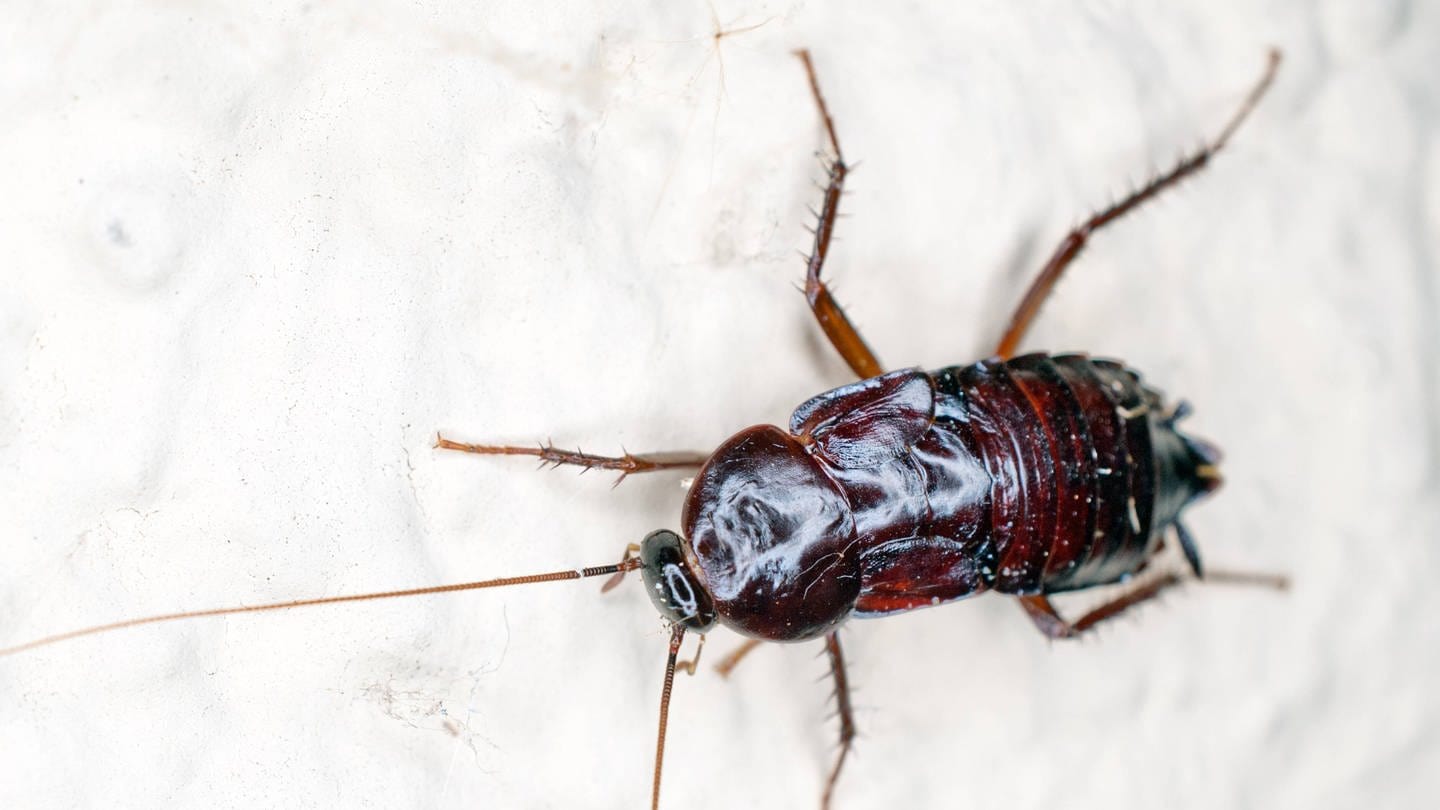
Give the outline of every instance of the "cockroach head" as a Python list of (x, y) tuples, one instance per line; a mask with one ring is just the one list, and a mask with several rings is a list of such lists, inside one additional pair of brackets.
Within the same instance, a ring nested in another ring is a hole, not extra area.
[(640, 555), (642, 576), (646, 589), (659, 612), (669, 621), (684, 625), (687, 629), (703, 633), (712, 627), (717, 619), (713, 600), (690, 568), (685, 558), (681, 539), (674, 531), (658, 530), (648, 534), (642, 543)]

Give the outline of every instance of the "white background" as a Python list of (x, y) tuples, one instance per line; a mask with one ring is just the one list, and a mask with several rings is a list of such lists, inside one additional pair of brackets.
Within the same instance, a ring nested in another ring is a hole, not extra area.
[[(0, 14), (0, 646), (80, 625), (164, 611), (484, 578), (610, 562), (653, 527), (679, 528), (680, 474), (610, 480), (431, 450), (436, 429), (460, 439), (577, 445), (598, 452), (709, 448), (743, 425), (780, 421), (807, 396), (848, 381), (796, 294), (822, 137), (793, 48), (810, 47), (855, 170), (829, 277), (888, 367), (946, 365), (986, 355), (1029, 277), (1069, 225), (1217, 130), (1258, 75), (1269, 44), (1287, 54), (1275, 90), (1210, 170), (1093, 241), (1027, 344), (1123, 357), (1157, 385), (1197, 404), (1190, 428), (1225, 448), (1227, 487), (1189, 519), (1210, 565), (1289, 572), (1289, 595), (1192, 586), (1079, 644), (1046, 644), (1011, 603), (995, 597), (848, 628), (862, 735), (836, 808), (1412, 808), (1434, 798), (1440, 731), (1436, 678), (1440, 444), (1440, 156), (1437, 4), (1420, 1), (1190, 3), (716, 3), (472, 3), (15, 3)], [(665, 630), (636, 584), (602, 598), (593, 581), (157, 626), (68, 643), (0, 660), (0, 807), (645, 807)], [(678, 682), (665, 784), (666, 807), (813, 807), (836, 735), (814, 645), (760, 649), (728, 683), (709, 670)], [(706, 654), (714, 661), (738, 642), (717, 631)]]

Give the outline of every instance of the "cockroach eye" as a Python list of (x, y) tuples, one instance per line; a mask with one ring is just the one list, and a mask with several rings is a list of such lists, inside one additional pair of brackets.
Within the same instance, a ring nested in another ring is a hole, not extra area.
[(715, 624), (716, 616), (713, 600), (686, 563), (680, 537), (672, 531), (658, 530), (649, 534), (643, 541), (640, 554), (643, 581), (653, 603), (664, 617), (691, 630), (703, 633)]

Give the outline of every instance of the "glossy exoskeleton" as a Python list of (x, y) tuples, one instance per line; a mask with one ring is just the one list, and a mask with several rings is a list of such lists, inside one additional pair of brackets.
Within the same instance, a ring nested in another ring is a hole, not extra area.
[[(1174, 570), (1134, 581), (1127, 591), (1070, 622), (1049, 604), (1050, 594), (1128, 581), (1148, 566), (1173, 532), (1195, 578), (1204, 576), (1195, 543), (1178, 520), (1187, 504), (1220, 486), (1217, 451), (1177, 430), (1185, 404), (1170, 405), (1125, 365), (1078, 354), (1015, 354), (1047, 294), (1093, 233), (1204, 166), (1226, 143), (1272, 82), (1280, 57), (1273, 51), (1261, 79), (1214, 141), (1126, 198), (1089, 218), (1062, 240), (1021, 301), (992, 357), (970, 365), (886, 372), (831, 295), (821, 277), (848, 169), (807, 52), (801, 58), (833, 153), (804, 290), (818, 325), (860, 380), (817, 396), (796, 408), (787, 427), (757, 425), (734, 434), (709, 455), (674, 453), (605, 457), (556, 449), (458, 443), (440, 437), (437, 447), (484, 454), (536, 456), (547, 462), (633, 473), (699, 467), (683, 507), (680, 533), (659, 529), (628, 549), (619, 564), (434, 587), (167, 614), (87, 628), (1, 649), (0, 656), (74, 637), (159, 621), (609, 575), (613, 587), (626, 572), (638, 570), (655, 606), (672, 625), (652, 786), (652, 807), (658, 807), (668, 703), (676, 668), (694, 672), (695, 662), (676, 663), (686, 630), (703, 633), (719, 623), (753, 639), (721, 666), (726, 672), (758, 641), (824, 640), (836, 689), (841, 745), (821, 798), (827, 806), (856, 732), (837, 628), (848, 618), (878, 617), (948, 602), (989, 591), (1013, 597), (1049, 638), (1070, 638), (1181, 581)], [(1211, 573), (1208, 578), (1282, 585), (1280, 578)]]
[[(1141, 583), (1071, 622), (1050, 604), (1049, 594), (1127, 581), (1146, 567), (1173, 532), (1196, 579), (1203, 576), (1198, 550), (1179, 519), (1187, 504), (1219, 487), (1218, 451), (1176, 429), (1188, 406), (1170, 405), (1125, 365), (1079, 354), (1015, 356), (1017, 347), (1057, 280), (1095, 232), (1209, 163), (1271, 85), (1280, 55), (1272, 50), (1263, 76), (1214, 141), (1121, 201), (1091, 217), (1064, 237), (1021, 301), (992, 357), (967, 366), (886, 372), (821, 280), (848, 169), (807, 52), (800, 55), (834, 155), (807, 269), (805, 293), (817, 323), (860, 380), (817, 396), (796, 408), (786, 429), (763, 424), (740, 431), (707, 456), (600, 457), (554, 449), (464, 444), (441, 439), (440, 447), (486, 454), (534, 455), (548, 462), (618, 470), (624, 475), (677, 467), (700, 467), (683, 508), (681, 532), (653, 531), (637, 550), (646, 586), (656, 607), (672, 624), (652, 801), (656, 807), (671, 679), (683, 633), (724, 625), (753, 639), (722, 667), (727, 669), (757, 642), (825, 639), (841, 721), (840, 748), (821, 797), (826, 808), (856, 732), (837, 627), (847, 619), (884, 616), (991, 591), (1015, 597), (1037, 628), (1051, 638), (1070, 638), (1182, 581), (1173, 571)], [(1210, 577), (1280, 585), (1280, 579), (1230, 574)]]
[(746, 635), (769, 641), (799, 641), (823, 636), (849, 617), (874, 617), (947, 602), (990, 590), (1021, 597), (1114, 583), (1140, 570), (1187, 503), (1216, 486), (1213, 451), (1179, 433), (1159, 397), (1122, 365), (1082, 357), (1034, 355), (927, 372), (916, 369), (892, 372), (822, 394), (797, 408), (787, 430), (767, 425), (748, 428), (724, 442), (706, 462), (685, 500), (682, 541), (667, 533), (651, 535), (641, 556), (649, 563), (651, 545), (680, 549), (684, 566), (667, 566), (653, 593), (666, 615), (701, 632), (717, 621)]

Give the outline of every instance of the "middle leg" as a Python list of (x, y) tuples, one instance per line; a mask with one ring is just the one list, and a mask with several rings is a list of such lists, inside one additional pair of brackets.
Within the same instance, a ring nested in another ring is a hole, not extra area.
[(829, 178), (816, 228), (813, 248), (807, 262), (805, 293), (807, 301), (818, 323), (830, 342), (858, 377), (863, 379), (881, 375), (884, 370), (877, 358), (831, 294), (828, 287), (820, 277), (829, 248), (838, 214), (838, 207), (848, 169), (840, 149), (833, 122), (820, 90), (808, 51), (801, 50), (796, 53), (804, 64), (812, 93), (824, 124), (834, 156), (829, 168)]

